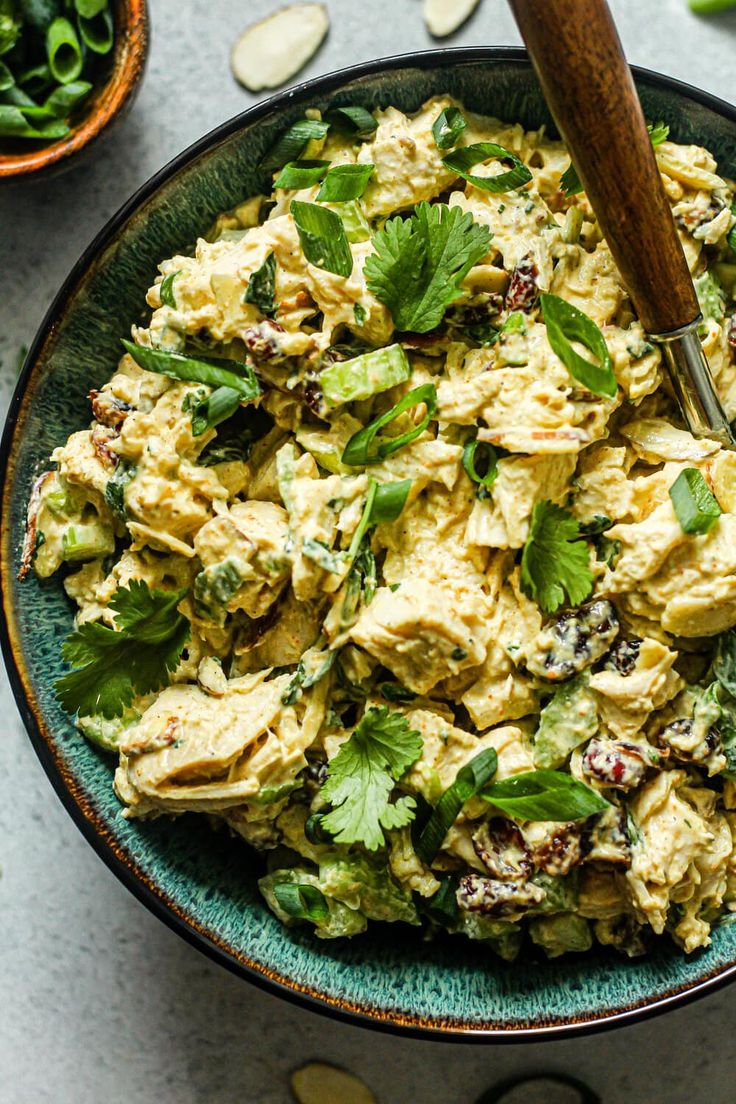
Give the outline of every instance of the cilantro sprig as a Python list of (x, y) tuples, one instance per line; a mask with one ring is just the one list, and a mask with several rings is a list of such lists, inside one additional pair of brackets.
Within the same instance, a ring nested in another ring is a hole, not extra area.
[(521, 564), (521, 586), (525, 594), (537, 602), (544, 613), (552, 614), (564, 604), (566, 598), (572, 606), (580, 605), (591, 593), (593, 584), (588, 543), (580, 538), (580, 526), (577, 520), (564, 509), (546, 500), (534, 504), (529, 535), (523, 549)]
[(456, 207), (422, 202), (409, 218), (393, 217), (373, 239), (375, 253), (366, 259), (364, 270), (368, 289), (389, 309), (398, 330), (425, 333), (439, 325), (448, 306), (462, 295), (460, 285), (468, 271), (487, 251), (492, 237), (488, 227), (475, 223), (471, 214)]
[(176, 608), (186, 594), (186, 589), (174, 591), (150, 590), (144, 580), (132, 580), (127, 587), (118, 587), (109, 604), (116, 614), (116, 630), (94, 621), (82, 623), (62, 645), (62, 656), (74, 669), (55, 682), (56, 695), (66, 712), (110, 718), (121, 716), (137, 694), (148, 694), (168, 684), (169, 674), (177, 665), (190, 634), (189, 622)]
[(418, 731), (411, 730), (404, 716), (385, 707), (373, 707), (367, 711), (349, 738), (330, 762), (328, 778), (321, 790), (322, 796), (333, 805), (332, 810), (321, 818), (322, 827), (339, 843), (361, 843), (369, 850), (377, 850), (384, 842), (384, 830), (403, 826), (411, 822), (415, 814), (415, 800), (409, 796), (404, 796), (391, 803), (390, 796), (396, 782), (421, 754), (423, 742)]

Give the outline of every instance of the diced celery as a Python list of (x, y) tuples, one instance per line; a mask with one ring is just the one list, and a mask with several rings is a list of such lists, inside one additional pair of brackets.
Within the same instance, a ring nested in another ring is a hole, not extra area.
[(321, 372), (319, 379), (325, 400), (329, 406), (333, 406), (364, 399), (389, 389), (409, 379), (411, 374), (411, 367), (405, 352), (398, 343), (390, 346), (362, 354), (349, 360), (336, 362)]
[(44, 496), (44, 503), (51, 513), (58, 517), (65, 517), (73, 508), (73, 504), (65, 490), (61, 488), (58, 490), (52, 491)]
[(697, 277), (693, 281), (704, 320), (713, 319), (719, 322), (723, 321), (725, 311), (724, 292), (718, 280), (711, 271), (707, 271)]
[(593, 940), (587, 920), (580, 916), (572, 913), (565, 913), (554, 916), (542, 917), (530, 921), (529, 930), (533, 942), (544, 949), (548, 957), (555, 958), (567, 952), (584, 952), (591, 948)]
[(369, 225), (358, 199), (335, 204), (324, 204), (332, 208), (338, 214), (342, 220), (348, 242), (355, 243), (366, 241), (371, 237)]
[(115, 548), (114, 534), (98, 523), (81, 523), (71, 525), (62, 533), (62, 559), (68, 562), (83, 561), (111, 554)]
[(220, 625), (224, 624), (227, 605), (237, 592), (243, 582), (242, 564), (237, 558), (229, 557), (219, 563), (208, 566), (195, 577), (193, 588), (195, 614), (198, 618), (209, 623)]

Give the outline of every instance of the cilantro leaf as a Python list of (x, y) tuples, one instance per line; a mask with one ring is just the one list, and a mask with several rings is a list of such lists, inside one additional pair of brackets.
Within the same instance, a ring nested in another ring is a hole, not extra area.
[(186, 589), (175, 591), (150, 590), (143, 580), (131, 580), (128, 587), (118, 587), (109, 604), (116, 613), (116, 630), (97, 622), (82, 623), (62, 645), (62, 657), (74, 668), (55, 683), (56, 695), (66, 711), (84, 716), (97, 714), (109, 718), (120, 716), (136, 695), (153, 692), (168, 684), (170, 671), (175, 669), (190, 633), (188, 620), (175, 609), (186, 593)]
[(492, 237), (488, 227), (475, 223), (471, 214), (457, 207), (423, 202), (419, 204), (410, 218), (393, 217), (373, 239), (375, 252), (366, 259), (364, 270), (369, 290), (388, 307), (398, 330), (422, 333), (430, 331), (440, 324), (447, 307), (462, 294), (460, 284), (471, 267), (487, 252)]
[(523, 549), (521, 564), (521, 585), (525, 594), (536, 601), (545, 613), (551, 614), (564, 604), (566, 595), (571, 606), (579, 605), (591, 594), (593, 581), (589, 560), (589, 549), (586, 540), (578, 538), (580, 534), (580, 524), (564, 509), (548, 501), (541, 501), (534, 506), (529, 535)]
[(322, 825), (338, 843), (362, 843), (368, 850), (377, 850), (384, 842), (383, 829), (396, 828), (409, 823), (414, 817), (415, 803), (413, 798), (405, 795), (392, 804), (389, 799), (395, 783), (422, 752), (422, 740), (418, 731), (410, 730), (406, 717), (385, 707), (373, 707), (367, 711), (349, 738), (330, 762), (328, 778), (322, 789), (322, 794), (333, 806), (332, 810), (322, 817)]

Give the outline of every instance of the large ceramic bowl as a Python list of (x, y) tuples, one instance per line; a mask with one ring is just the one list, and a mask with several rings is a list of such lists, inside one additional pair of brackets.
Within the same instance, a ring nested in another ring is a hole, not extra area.
[[(736, 925), (717, 930), (711, 948), (688, 957), (664, 945), (648, 958), (630, 961), (601, 952), (549, 962), (528, 959), (506, 966), (480, 945), (452, 938), (426, 945), (409, 929), (385, 925), (354, 941), (318, 942), (307, 931), (283, 928), (265, 907), (255, 884), (259, 861), (244, 845), (208, 829), (201, 817), (145, 822), (123, 820), (111, 787), (112, 763), (81, 738), (54, 700), (53, 683), (62, 670), (58, 646), (71, 625), (71, 609), (58, 582), (16, 581), (27, 496), (51, 449), (88, 419), (86, 393), (108, 378), (118, 357), (119, 339), (139, 317), (158, 262), (193, 242), (218, 213), (267, 185), (256, 164), (275, 136), (308, 107), (326, 108), (333, 104), (395, 105), (410, 112), (435, 93), (452, 92), (472, 109), (537, 126), (550, 120), (524, 52), (509, 48), (434, 51), (362, 65), (300, 86), (252, 108), (202, 139), (154, 177), (123, 207), (80, 259), (55, 301), (32, 348), (13, 399), (2, 448), (3, 502), (2, 557), (6, 621), (2, 641), (17, 701), (36, 750), (59, 796), (90, 843), (136, 896), (191, 943), (246, 978), (318, 1010), (375, 1026), (448, 1038), (513, 1041), (585, 1030), (665, 1009), (725, 982), (736, 973)], [(724, 171), (736, 175), (736, 109), (670, 79), (639, 71), (637, 82), (647, 117), (669, 121), (676, 140), (701, 142), (714, 151)]]

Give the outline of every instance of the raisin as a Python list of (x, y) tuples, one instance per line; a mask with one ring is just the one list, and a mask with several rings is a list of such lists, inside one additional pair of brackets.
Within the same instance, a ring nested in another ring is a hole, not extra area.
[(268, 318), (256, 324), (246, 327), (242, 332), (242, 338), (246, 347), (256, 361), (276, 361), (285, 359), (280, 340), (280, 335), (284, 333), (283, 327)]
[(581, 862), (583, 855), (581, 833), (575, 824), (560, 824), (554, 828), (551, 834), (534, 848), (533, 854), (534, 862), (537, 868), (547, 874), (554, 877), (567, 875), (573, 867)]
[(605, 667), (609, 669), (614, 669), (623, 676), (629, 676), (635, 668), (638, 659), (641, 643), (640, 637), (632, 639), (623, 639), (616, 641), (610, 651), (606, 660)]
[(95, 419), (101, 424), (113, 428), (119, 427), (125, 420), (128, 414), (133, 408), (130, 404), (118, 399), (108, 391), (91, 390), (88, 395)]
[(501, 880), (525, 880), (533, 872), (534, 866), (529, 849), (518, 826), (513, 821), (503, 818), (494, 818), (482, 825), (473, 835), (472, 842), (477, 855), (492, 875)]
[(727, 339), (730, 348), (736, 349), (736, 314), (731, 316), (728, 324), (727, 333)]
[(559, 681), (571, 677), (584, 669), (607, 652), (619, 630), (619, 623), (612, 603), (604, 599), (599, 599), (582, 606), (578, 610), (566, 612), (545, 627), (539, 638), (538, 652), (529, 658), (527, 665), (531, 673), (550, 681)]
[(537, 302), (539, 291), (537, 283), (538, 269), (536, 264), (530, 255), (526, 255), (518, 263), (512, 271), (509, 287), (506, 294), (505, 305), (508, 311), (520, 310), (528, 313)]
[(645, 759), (640, 748), (633, 744), (595, 737), (588, 745), (582, 759), (582, 770), (588, 777), (604, 785), (624, 791), (632, 789), (639, 785), (643, 780), (650, 764)]
[(583, 857), (591, 862), (608, 862), (623, 865), (627, 867), (631, 865), (631, 840), (625, 810), (612, 805), (585, 825), (582, 841)]
[(501, 917), (520, 913), (541, 903), (546, 898), (546, 891), (532, 882), (506, 882), (490, 878), (477, 874), (467, 874), (460, 878), (457, 893), (457, 901), (460, 908), (490, 916)]

